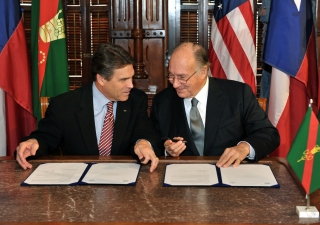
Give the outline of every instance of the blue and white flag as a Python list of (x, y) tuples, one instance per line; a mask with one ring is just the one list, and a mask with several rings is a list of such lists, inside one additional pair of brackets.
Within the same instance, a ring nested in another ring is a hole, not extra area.
[(279, 148), (271, 155), (275, 156), (286, 157), (295, 136), (306, 112), (311, 97), (314, 101), (314, 110), (317, 115), (319, 107), (319, 80), (317, 72), (316, 51), (314, 27), (312, 11), (312, 4), (311, 0), (273, 0), (271, 4), (269, 22), (266, 35), (265, 45), (263, 58), (265, 62), (272, 66), (271, 85), (268, 115), (273, 125), (277, 127), (279, 131), (281, 140)]

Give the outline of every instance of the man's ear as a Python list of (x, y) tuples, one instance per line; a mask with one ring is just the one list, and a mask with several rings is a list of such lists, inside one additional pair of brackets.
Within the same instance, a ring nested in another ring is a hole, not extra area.
[(202, 67), (201, 70), (201, 79), (206, 79), (206, 78), (208, 75), (208, 66), (206, 65)]
[(97, 74), (96, 77), (97, 82), (102, 86), (103, 84), (104, 78), (99, 74)]

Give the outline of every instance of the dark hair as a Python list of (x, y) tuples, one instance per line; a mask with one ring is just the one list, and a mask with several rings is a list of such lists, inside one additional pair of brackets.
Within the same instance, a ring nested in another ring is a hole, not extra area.
[(107, 80), (109, 80), (112, 78), (115, 69), (119, 69), (134, 63), (134, 60), (130, 54), (124, 49), (120, 46), (109, 42), (110, 43), (106, 43), (100, 44), (97, 50), (94, 54), (91, 61), (91, 68), (92, 78), (94, 82), (96, 79), (96, 74), (99, 74)]
[(192, 45), (192, 49), (194, 54), (193, 54), (198, 65), (200, 67), (207, 65), (209, 69), (210, 63), (207, 52), (202, 46), (196, 43), (190, 42), (182, 42), (174, 48), (173, 52), (174, 52), (181, 47), (185, 45)]

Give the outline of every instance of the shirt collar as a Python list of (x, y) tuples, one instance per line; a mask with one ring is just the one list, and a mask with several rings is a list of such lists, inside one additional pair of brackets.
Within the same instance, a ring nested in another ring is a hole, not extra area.
[[(207, 76), (206, 82), (204, 86), (202, 88), (194, 98), (195, 98), (202, 104), (206, 106), (208, 93), (209, 83), (209, 79)], [(186, 98), (186, 99), (189, 103), (191, 106), (191, 102), (192, 98)]]
[(92, 88), (93, 96), (93, 100), (94, 108), (95, 110), (99, 110), (103, 108), (110, 100), (105, 97), (97, 88), (95, 84), (95, 82), (93, 82)]
[(209, 85), (208, 86), (209, 80), (208, 76), (205, 84), (203, 87), (195, 97), (200, 103), (206, 105), (208, 93), (208, 89)]

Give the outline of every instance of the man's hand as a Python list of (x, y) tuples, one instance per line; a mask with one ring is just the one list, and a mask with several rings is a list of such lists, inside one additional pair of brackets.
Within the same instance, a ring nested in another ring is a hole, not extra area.
[(22, 142), (19, 145), (16, 149), (17, 154), (16, 155), (16, 159), (17, 161), (24, 170), (29, 169), (27, 168), (32, 168), (32, 166), (28, 161), (27, 163), (26, 158), (30, 156), (34, 156), (39, 147), (39, 144), (37, 140), (35, 139), (29, 139), (29, 140)]
[(235, 146), (230, 148), (226, 148), (224, 152), (216, 164), (216, 166), (221, 167), (225, 167), (223, 168), (229, 167), (232, 163), (233, 165), (233, 167), (237, 167), (247, 156), (250, 152), (250, 147), (247, 143), (243, 142)]
[(159, 158), (155, 155), (154, 151), (153, 151), (149, 142), (145, 140), (139, 140), (134, 147), (134, 151), (135, 153), (138, 157), (142, 164), (147, 164), (151, 159), (151, 163), (150, 172), (153, 172), (156, 168), (159, 162)]
[(166, 152), (170, 155), (174, 157), (179, 156), (186, 148), (186, 144), (182, 141), (185, 140), (181, 137), (176, 137), (173, 139), (178, 140), (177, 142), (173, 142), (173, 141), (169, 139), (170, 140), (165, 141), (164, 145)]

